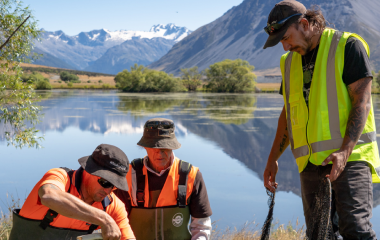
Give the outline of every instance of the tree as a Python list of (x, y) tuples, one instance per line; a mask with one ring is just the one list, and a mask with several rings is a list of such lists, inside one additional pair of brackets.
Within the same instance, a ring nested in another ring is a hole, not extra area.
[(42, 90), (51, 90), (52, 88), (51, 84), (50, 83), (48, 78), (42, 78), (44, 79), (40, 79), (36, 82), (35, 83), (35, 89)]
[(198, 68), (197, 66), (194, 67), (185, 69), (181, 69), (182, 74), (181, 78), (182, 78), (183, 85), (189, 90), (187, 91), (195, 91), (198, 87), (202, 85), (202, 80), (201, 82), (202, 74), (203, 73), (199, 73)]
[[(41, 31), (38, 30), (36, 23), (28, 7), (23, 7), (21, 1), (15, 0), (1, 0), (0, 15), (0, 42), (4, 43), (5, 41), (22, 22), (30, 15), (29, 19), (14, 35), (0, 53), (0, 65), (1, 69), (0, 74), (0, 123), (3, 129), (0, 133), (5, 135), (9, 145), (20, 147), (26, 146), (31, 147), (38, 147), (40, 138), (36, 137), (37, 131), (34, 127), (39, 119), (40, 108), (36, 104), (37, 98), (33, 91), (33, 85), (27, 82), (23, 84), (22, 77), (22, 69), (19, 64), (22, 62), (30, 62), (29, 56), (32, 49), (34, 40), (38, 40), (40, 36)], [(38, 57), (33, 54), (32, 59)], [(30, 126), (26, 126), (27, 122), (29, 122)]]
[(69, 82), (79, 82), (79, 78), (78, 76), (74, 74), (70, 74), (69, 72), (63, 71), (60, 74), (60, 78), (62, 81)]
[(254, 91), (256, 75), (252, 72), (255, 67), (251, 65), (246, 61), (239, 59), (234, 60), (226, 59), (226, 60), (210, 65), (208, 69), (206, 69), (207, 81), (209, 82), (206, 87), (213, 92), (250, 92)]
[(131, 71), (125, 70), (117, 74), (114, 80), (118, 88), (126, 92), (175, 92), (186, 91), (180, 79), (176, 78), (172, 75), (168, 75), (168, 74), (162, 71), (158, 71), (146, 68), (142, 65), (135, 65), (131, 67)]

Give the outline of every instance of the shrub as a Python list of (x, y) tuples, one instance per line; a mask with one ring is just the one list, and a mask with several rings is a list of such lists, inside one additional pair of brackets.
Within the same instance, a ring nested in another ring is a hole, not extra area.
[(99, 84), (104, 82), (101, 80), (98, 81)]
[(202, 85), (202, 80), (201, 82), (202, 74), (203, 73), (199, 73), (198, 68), (196, 65), (195, 67), (187, 69), (181, 69), (182, 74), (181, 78), (184, 86), (189, 90), (187, 91), (195, 91), (198, 87)]
[(79, 80), (73, 80), (69, 82), (73, 83), (81, 83), (81, 81)]
[(82, 88), (87, 89), (88, 89), (88, 86), (86, 85)]
[(94, 89), (95, 87), (96, 86), (92, 85), (91, 84), (90, 89)]
[(102, 87), (104, 89), (109, 89), (111, 86), (108, 84), (103, 84)]
[(71, 81), (71, 82), (74, 81), (78, 81), (79, 79), (79, 77), (73, 74), (69, 74), (71, 73), (64, 71), (60, 73), (60, 78), (61, 80), (66, 82)]
[(59, 80), (58, 83), (62, 83), (63, 82)]
[(73, 85), (73, 83), (71, 82), (67, 82), (67, 86), (71, 88)]
[(256, 75), (252, 72), (255, 67), (251, 65), (246, 61), (240, 59), (232, 60), (226, 59), (226, 60), (210, 65), (208, 69), (206, 69), (207, 81), (209, 82), (206, 87), (209, 90), (213, 92), (250, 92), (254, 91)]
[(87, 83), (91, 83), (90, 79), (89, 81), (88, 79)]
[(186, 91), (183, 85), (181, 80), (177, 78), (162, 71), (158, 71), (147, 68), (141, 65), (139, 67), (136, 63), (130, 70), (132, 71), (124, 70), (116, 75), (115, 79), (114, 79), (118, 88), (126, 92), (173, 92)]
[(51, 83), (50, 85), (49, 79), (45, 78), (42, 80), (38, 80), (35, 84), (35, 89), (42, 90), (51, 90), (52, 88)]
[(32, 72), (32, 74), (28, 74), (30, 75), (24, 73), (21, 78), (23, 82), (26, 82), (32, 84), (37, 82), (38, 81), (43, 81), (45, 79), (42, 74), (41, 74), (37, 72)]

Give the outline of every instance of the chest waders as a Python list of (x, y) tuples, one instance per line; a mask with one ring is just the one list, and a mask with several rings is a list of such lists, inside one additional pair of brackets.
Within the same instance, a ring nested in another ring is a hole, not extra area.
[[(51, 209), (48, 210), (45, 216), (42, 220), (36, 220), (23, 217), (19, 215), (20, 209), (13, 209), (13, 225), (9, 239), (10, 240), (72, 240), (76, 240), (78, 235), (79, 236), (87, 234), (91, 234), (94, 230), (98, 228), (98, 225), (91, 224), (88, 230), (82, 230), (63, 228), (54, 227), (50, 225), (58, 215), (58, 213)], [(79, 191), (82, 178), (83, 169), (81, 168), (75, 173), (75, 186)], [(70, 179), (70, 183), (69, 190), (66, 192), (70, 193), (72, 182), (72, 178), (74, 171), (70, 169), (61, 167), (68, 173)], [(102, 202), (104, 212), (107, 206), (112, 202), (107, 196)]]
[(136, 159), (131, 164), (136, 172), (137, 188), (136, 195), (138, 206), (136, 207), (132, 207), (129, 217), (129, 221), (133, 231), (137, 239), (148, 240), (191, 240), (191, 235), (188, 229), (188, 224), (190, 220), (190, 211), (188, 206), (186, 206), (186, 196), (188, 175), (193, 165), (181, 160), (179, 165), (178, 172), (179, 176), (178, 191), (177, 205), (173, 206), (169, 206), (152, 208), (148, 208), (144, 207), (145, 200), (144, 195), (146, 194), (144, 190), (145, 188), (145, 177), (143, 174), (143, 159)]

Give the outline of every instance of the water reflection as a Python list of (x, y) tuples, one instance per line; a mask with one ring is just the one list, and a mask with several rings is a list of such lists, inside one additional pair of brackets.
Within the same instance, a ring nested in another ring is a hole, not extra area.
[(206, 118), (227, 124), (234, 124), (238, 125), (246, 123), (249, 119), (253, 118), (253, 114), (256, 108), (256, 96), (249, 94), (231, 94), (227, 95), (221, 94), (197, 94), (143, 94), (133, 96), (120, 96), (120, 101), (117, 106), (118, 110), (129, 113), (134, 116), (138, 117), (152, 114), (153, 113), (163, 113), (167, 111), (175, 115), (189, 114), (193, 115), (193, 118)]
[[(172, 118), (176, 124), (176, 135), (183, 139), (195, 139), (192, 135), (211, 143), (231, 158), (227, 165), (219, 165), (219, 160), (207, 155), (208, 149), (203, 149), (200, 158), (206, 155), (212, 170), (217, 173), (225, 171), (226, 178), (232, 176), (228, 171), (233, 168), (230, 164), (235, 164), (234, 159), (241, 163), (245, 169), (249, 169), (248, 173), (235, 173), (234, 178), (244, 174), (246, 180), (235, 188), (240, 191), (253, 184), (252, 175), (261, 181), (267, 158), (276, 132), (278, 117), (282, 109), (283, 103), (282, 97), (277, 94), (217, 94), (195, 93), (167, 94), (129, 94), (112, 91), (54, 91), (40, 92), (42, 99), (40, 103), (44, 108), (44, 116), (41, 123), (36, 127), (46, 134), (47, 142), (41, 144), (47, 146), (43, 151), (48, 155), (54, 156), (58, 148), (57, 143), (49, 142), (54, 132), (62, 133), (73, 132), (72, 128), (79, 129), (82, 133), (74, 132), (72, 137), (62, 140), (61, 145), (68, 141), (79, 141), (77, 149), (69, 151), (80, 151), (82, 145), (87, 146), (85, 142), (95, 142), (87, 149), (88, 153), (100, 141), (122, 146), (127, 142), (131, 142), (128, 146), (134, 146), (143, 131), (143, 125), (146, 120), (152, 117), (160, 116)], [(298, 170), (294, 158), (288, 148), (278, 162), (280, 170), (276, 178), (279, 183), (279, 190), (293, 193), (300, 196), (300, 186)], [(265, 218), (266, 204), (265, 190), (261, 194), (249, 192), (245, 193), (244, 198), (252, 200), (259, 198)], [(374, 96), (375, 113), (378, 129), (380, 125), (380, 96)], [(213, 182), (212, 175), (210, 181), (212, 194), (226, 198), (225, 189), (212, 189), (220, 183)], [(374, 184), (374, 198), (375, 206), (380, 205), (380, 184)], [(187, 145), (182, 151), (189, 151), (188, 155), (198, 154), (198, 149), (194, 150)], [(2, 148), (9, 154), (9, 158), (14, 155), (12, 148)], [(101, 135), (96, 140), (94, 136), (88, 136), (88, 132)], [(0, 183), (7, 181), (4, 176), (0, 174)], [(134, 148), (128, 147), (128, 157), (130, 152), (134, 153)], [(73, 159), (87, 153), (79, 152)], [(289, 216), (293, 210), (284, 209)], [(187, 155), (182, 152), (182, 156), (186, 161)], [(104, 140), (100, 140), (108, 136), (112, 136)], [(260, 188), (263, 188), (260, 181)]]

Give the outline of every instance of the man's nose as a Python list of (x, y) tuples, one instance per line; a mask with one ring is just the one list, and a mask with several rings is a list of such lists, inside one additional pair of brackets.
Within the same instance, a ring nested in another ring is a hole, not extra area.
[(166, 157), (166, 154), (164, 150), (160, 150), (159, 153), (161, 157)]
[(291, 45), (283, 41), (281, 41), (281, 42), (283, 46), (284, 51), (289, 51), (289, 50), (291, 47)]
[(107, 194), (108, 195), (112, 192), (113, 188), (103, 188), (104, 190)]

